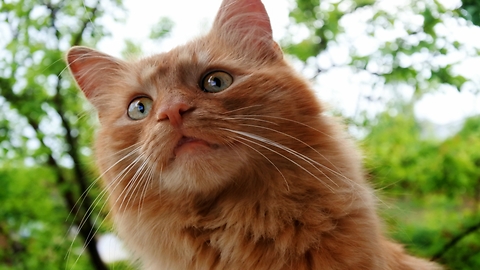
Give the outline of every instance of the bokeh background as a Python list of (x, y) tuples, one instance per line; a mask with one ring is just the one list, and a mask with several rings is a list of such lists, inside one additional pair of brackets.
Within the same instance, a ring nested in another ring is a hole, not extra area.
[[(411, 253), (438, 261), (451, 269), (480, 269), (480, 0), (264, 0), (271, 17), (274, 35), (293, 65), (311, 81), (320, 98), (329, 104), (329, 113), (343, 117), (350, 132), (364, 152), (367, 175), (378, 192), (380, 212), (386, 221), (385, 228), (394, 239), (403, 243)], [(68, 48), (74, 45), (86, 45), (125, 59), (138, 58), (167, 50), (209, 30), (221, 0), (136, 1), (132, 0), (0, 0), (0, 269), (134, 269), (120, 243), (111, 232), (111, 223), (104, 205), (105, 195), (96, 183), (98, 175), (94, 165), (91, 146), (96, 125), (95, 114), (69, 76), (63, 57)]]

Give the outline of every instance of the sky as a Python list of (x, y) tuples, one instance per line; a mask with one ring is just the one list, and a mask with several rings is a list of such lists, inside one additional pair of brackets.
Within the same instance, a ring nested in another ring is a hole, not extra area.
[[(124, 40), (129, 39), (141, 43), (145, 56), (169, 50), (174, 47), (182, 44), (194, 37), (206, 32), (213, 21), (222, 0), (178, 0), (172, 1), (160, 0), (156, 1), (138, 0), (124, 0), (127, 11), (126, 23), (115, 23), (108, 21), (104, 22), (108, 29), (112, 32), (112, 36), (105, 39), (99, 43), (98, 49), (109, 54), (119, 57), (124, 45)], [(480, 98), (468, 92), (459, 93), (453, 89), (445, 88), (426, 95), (419, 101), (415, 107), (416, 114), (419, 119), (430, 121), (440, 126), (445, 126), (448, 130), (451, 125), (459, 126), (458, 124), (465, 116), (480, 113)], [(338, 108), (346, 114), (352, 114), (356, 107), (358, 94), (362, 87), (362, 78), (344, 79), (353, 75), (344, 70), (337, 70), (324, 78), (318, 91), (319, 96), (332, 106)], [(273, 30), (274, 39), (279, 40), (284, 36), (286, 27), (289, 23), (289, 0), (262, 0), (270, 17)], [(151, 42), (148, 38), (151, 28), (160, 18), (166, 16), (173, 20), (175, 25), (170, 38), (160, 43)], [(112, 246), (118, 247), (122, 246), (110, 235), (102, 239), (100, 249), (105, 260), (111, 261), (118, 257), (123, 258), (126, 252), (116, 249), (112, 249)], [(462, 67), (465, 72), (472, 72), (479, 69), (475, 67), (480, 62), (473, 61)], [(442, 2), (450, 2), (454, 4), (455, 0), (442, 0)], [(338, 58), (344, 57), (339, 49)], [(368, 43), (364, 46), (368, 50)]]
[[(146, 55), (165, 51), (170, 49), (206, 32), (212, 23), (221, 4), (221, 0), (180, 0), (170, 1), (162, 0), (158, 1), (136, 0), (125, 0), (124, 3), (127, 9), (127, 20), (125, 24), (121, 23), (109, 23), (109, 27), (113, 34), (112, 38), (107, 38), (99, 44), (99, 49), (107, 51), (112, 55), (119, 56), (122, 48), (122, 40), (128, 38), (137, 41), (142, 41)], [(289, 0), (262, 0), (269, 14), (274, 34), (276, 40), (280, 39), (284, 33), (284, 29), (289, 22)], [(161, 17), (168, 17), (175, 22), (175, 27), (172, 32), (171, 38), (160, 44), (149, 41), (148, 37), (150, 33), (151, 26), (158, 22)]]

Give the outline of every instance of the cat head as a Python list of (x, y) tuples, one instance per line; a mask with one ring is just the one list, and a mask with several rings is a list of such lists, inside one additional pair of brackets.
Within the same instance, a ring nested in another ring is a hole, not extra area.
[[(207, 193), (219, 190), (228, 185), (251, 186), (262, 184), (268, 179), (277, 179), (283, 169), (292, 166), (293, 155), (288, 151), (302, 151), (313, 137), (312, 128), (320, 112), (320, 107), (307, 85), (284, 60), (281, 50), (272, 38), (272, 32), (268, 16), (260, 0), (224, 0), (209, 33), (173, 50), (133, 62), (127, 62), (85, 47), (74, 47), (67, 54), (68, 65), (73, 76), (87, 98), (96, 108), (101, 126), (97, 136), (96, 153), (98, 163), (108, 186), (124, 190), (132, 196), (155, 186), (157, 191)], [(283, 178), (278, 185), (285, 185)]]

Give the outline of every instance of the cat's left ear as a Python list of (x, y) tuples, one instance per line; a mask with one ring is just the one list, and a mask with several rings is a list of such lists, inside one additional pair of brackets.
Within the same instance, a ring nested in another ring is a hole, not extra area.
[(278, 58), (283, 58), (283, 54), (278, 44), (273, 39), (272, 30), (269, 17), (265, 8), (261, 0), (223, 0), (214, 22), (212, 30), (213, 34), (217, 34), (226, 41), (236, 46), (241, 46), (255, 52), (259, 52), (268, 53), (271, 57)]

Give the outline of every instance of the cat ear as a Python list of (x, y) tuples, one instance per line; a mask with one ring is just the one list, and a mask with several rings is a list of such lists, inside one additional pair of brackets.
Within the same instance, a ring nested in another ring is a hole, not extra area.
[(122, 61), (116, 58), (86, 47), (77, 46), (71, 48), (66, 55), (68, 66), (75, 80), (87, 98), (91, 101), (95, 99), (105, 87), (119, 72), (122, 65)]
[(242, 46), (256, 52), (262, 51), (272, 53), (273, 57), (284, 56), (279, 46), (273, 41), (272, 30), (269, 17), (263, 4), (260, 0), (224, 0), (221, 5), (214, 22), (211, 33), (216, 34), (220, 33), (220, 37), (233, 44)]

